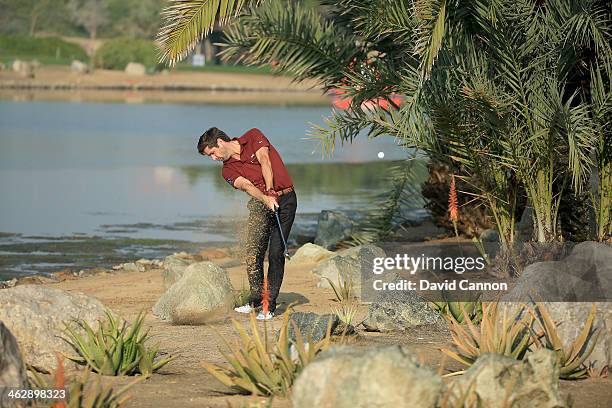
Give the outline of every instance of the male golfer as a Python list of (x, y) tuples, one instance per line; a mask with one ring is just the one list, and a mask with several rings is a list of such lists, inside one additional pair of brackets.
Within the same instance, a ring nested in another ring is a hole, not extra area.
[(265, 315), (261, 311), (257, 317), (260, 321), (273, 318), (277, 299), (283, 279), (285, 262), (284, 247), (274, 212), (278, 210), (283, 236), (288, 237), (295, 217), (297, 202), (292, 180), (279, 154), (260, 130), (253, 128), (238, 138), (231, 138), (221, 130), (214, 127), (207, 130), (199, 139), (197, 147), (200, 154), (208, 156), (217, 161), (223, 161), (222, 176), (230, 185), (247, 193), (252, 197), (248, 204), (249, 214), (247, 229), (246, 261), (249, 284), (251, 293), (249, 303), (234, 309), (241, 313), (249, 313), (254, 309), (259, 309), (262, 305), (264, 275), (263, 264), (266, 249), (269, 250), (268, 284), (269, 288), (269, 312)]

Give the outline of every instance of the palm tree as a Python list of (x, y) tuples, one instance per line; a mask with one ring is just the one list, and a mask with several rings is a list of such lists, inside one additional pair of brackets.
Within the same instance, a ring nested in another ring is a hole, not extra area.
[[(353, 98), (349, 109), (334, 112), (323, 126), (314, 126), (313, 133), (328, 152), (339, 142), (351, 141), (365, 130), (370, 138), (390, 134), (406, 145), (425, 151), (429, 156), (456, 169), (495, 220), (503, 244), (512, 247), (517, 203), (524, 193), (534, 210), (537, 241), (548, 242), (560, 239), (559, 216), (560, 201), (570, 189), (578, 194), (586, 189), (592, 168), (596, 166), (599, 186), (593, 197), (598, 215), (600, 240), (609, 233), (612, 223), (610, 129), (611, 15), (611, 4), (603, 0), (475, 0), (471, 1), (423, 0), (408, 3), (400, 0), (342, 0), (325, 4), (325, 13), (292, 3), (269, 2), (257, 7), (243, 8), (243, 15), (227, 29), (222, 57), (255, 65), (275, 64), (277, 70), (295, 74), (297, 79), (317, 78), (324, 88), (340, 88)], [(174, 61), (214, 22), (214, 12), (198, 17), (202, 22), (200, 29), (188, 12), (179, 11), (188, 1), (177, 2), (161, 35), (165, 60)], [(363, 101), (387, 99), (391, 108), (375, 107), (362, 110)], [(390, 97), (394, 94), (406, 95), (401, 108)]]

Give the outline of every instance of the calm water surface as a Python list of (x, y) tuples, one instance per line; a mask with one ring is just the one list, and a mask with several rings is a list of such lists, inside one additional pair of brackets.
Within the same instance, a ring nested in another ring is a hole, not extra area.
[[(332, 208), (358, 208), (368, 203), (371, 195), (380, 189), (385, 170), (391, 160), (403, 158), (406, 154), (390, 137), (369, 141), (364, 138), (338, 149), (332, 158), (323, 159), (316, 141), (306, 139), (311, 123), (323, 123), (322, 118), (330, 114), (330, 107), (276, 107), (167, 104), (134, 104), (47, 102), (0, 102), (0, 232), (14, 242), (19, 237), (53, 238), (76, 235), (141, 239), (183, 240), (194, 242), (215, 242), (233, 240), (232, 220), (246, 216), (246, 195), (231, 188), (220, 176), (220, 164), (198, 155), (195, 146), (199, 135), (210, 126), (217, 126), (233, 137), (253, 127), (260, 128), (280, 152), (294, 180), (298, 194), (299, 214), (310, 214)], [(385, 153), (384, 159), (377, 158), (380, 151)]]

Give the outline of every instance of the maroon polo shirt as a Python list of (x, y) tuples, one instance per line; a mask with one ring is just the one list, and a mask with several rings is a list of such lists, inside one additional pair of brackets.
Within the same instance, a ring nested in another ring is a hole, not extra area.
[(292, 180), (277, 150), (271, 145), (269, 141), (259, 129), (253, 128), (240, 137), (232, 139), (238, 141), (241, 147), (240, 158), (239, 160), (231, 158), (223, 162), (222, 176), (229, 184), (235, 188), (234, 183), (237, 178), (243, 176), (264, 193), (266, 189), (261, 166), (255, 154), (261, 147), (268, 147), (273, 177), (273, 190), (278, 191), (294, 186)]

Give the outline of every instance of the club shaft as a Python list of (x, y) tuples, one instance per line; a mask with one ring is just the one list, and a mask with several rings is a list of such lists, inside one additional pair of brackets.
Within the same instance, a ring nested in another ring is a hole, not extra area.
[(288, 253), (288, 249), (287, 245), (286, 240), (283, 233), (281, 224), (278, 212), (278, 210), (277, 210), (273, 213), (275, 213), (275, 217), (277, 222), (277, 224), (282, 241), (283, 242), (285, 255), (289, 254)]

